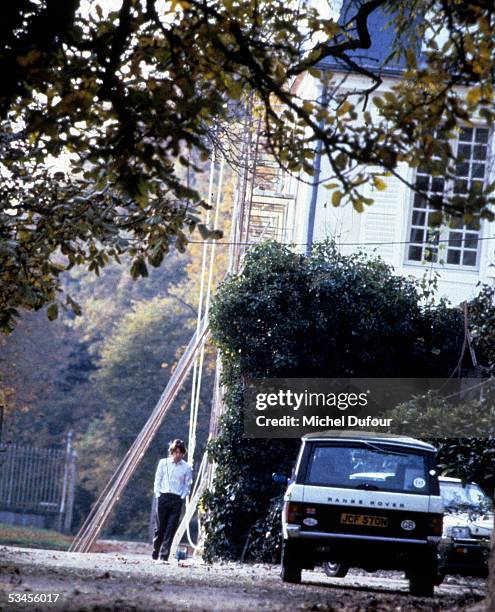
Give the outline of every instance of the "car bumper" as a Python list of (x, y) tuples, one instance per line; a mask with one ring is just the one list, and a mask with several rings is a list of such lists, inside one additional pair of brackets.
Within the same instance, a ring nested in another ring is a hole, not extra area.
[(309, 532), (293, 529), (288, 529), (287, 534), (289, 539), (309, 540), (307, 541), (315, 540), (328, 542), (345, 540), (349, 541), (364, 542), (370, 542), (396, 544), (408, 546), (434, 546), (439, 542), (440, 538), (432, 537), (426, 540), (422, 539), (400, 538), (374, 536), (351, 534), (347, 534), (323, 532), (313, 531)]
[(433, 564), (436, 559), (437, 541), (414, 539), (390, 538), (377, 536), (355, 535), (314, 531), (308, 532), (293, 530), (288, 530), (286, 541), (290, 546), (294, 554), (301, 559), (310, 559), (316, 562), (331, 560), (346, 563), (351, 566), (372, 570), (381, 569), (395, 569), (406, 570), (424, 563), (426, 559)]

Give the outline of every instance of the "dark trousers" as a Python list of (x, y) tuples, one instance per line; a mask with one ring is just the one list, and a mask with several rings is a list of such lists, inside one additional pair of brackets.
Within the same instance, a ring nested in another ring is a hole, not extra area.
[(182, 500), (180, 496), (170, 493), (162, 493), (158, 499), (156, 514), (156, 528), (153, 541), (153, 557), (158, 558), (159, 554), (161, 559), (168, 560), (170, 549), (173, 539), (178, 527), (182, 508)]

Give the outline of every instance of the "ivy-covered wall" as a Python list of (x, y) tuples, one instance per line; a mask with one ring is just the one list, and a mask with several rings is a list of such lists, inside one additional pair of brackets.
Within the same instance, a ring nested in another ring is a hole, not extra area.
[(213, 489), (203, 498), (206, 558), (261, 558), (275, 560), (279, 538), (279, 503), (282, 490), (271, 482), (271, 474), (279, 470), (289, 474), (299, 446), (298, 440), (251, 440), (243, 438), (243, 382), (246, 378), (281, 377), (447, 377), (457, 365), (463, 338), (463, 322), (461, 312), (441, 304), (422, 309), (417, 285), (407, 279), (393, 275), (392, 270), (378, 258), (373, 259), (363, 255), (344, 256), (339, 254), (331, 243), (318, 244), (310, 257), (294, 253), (284, 246), (274, 243), (265, 243), (248, 252), (243, 272), (222, 284), (212, 306), (211, 325), (214, 341), (222, 353), (226, 411), (221, 421), (220, 436), (210, 444), (210, 456), (218, 465)]

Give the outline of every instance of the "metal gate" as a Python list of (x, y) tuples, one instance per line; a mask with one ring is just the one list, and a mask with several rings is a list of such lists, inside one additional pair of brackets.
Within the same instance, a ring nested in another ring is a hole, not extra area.
[(0, 445), (0, 510), (3, 521), (7, 521), (10, 513), (16, 514), (51, 517), (50, 525), (61, 531), (70, 531), (76, 475), (76, 454), (71, 445), (71, 434), (69, 434), (65, 450), (9, 444)]

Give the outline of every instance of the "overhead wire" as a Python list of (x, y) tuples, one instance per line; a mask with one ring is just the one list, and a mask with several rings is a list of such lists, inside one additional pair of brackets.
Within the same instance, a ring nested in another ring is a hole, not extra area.
[[(345, 246), (377, 246), (398, 245), (419, 244), (423, 244), (435, 246), (440, 243), (448, 243), (450, 239), (442, 239), (434, 242), (428, 241), (394, 241), (372, 242), (335, 242), (336, 246), (340, 247)], [(218, 245), (231, 245), (246, 246), (259, 244), (259, 241), (234, 241), (212, 240), (202, 241), (190, 240), (189, 243), (194, 244), (203, 244), (204, 242), (211, 243), (215, 243)], [(309, 244), (308, 242), (288, 242), (287, 246), (305, 246)], [(495, 240), (495, 236), (490, 236), (486, 237), (477, 237), (476, 241), (484, 241)]]

